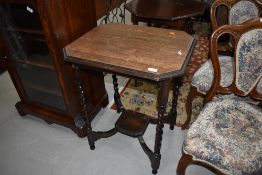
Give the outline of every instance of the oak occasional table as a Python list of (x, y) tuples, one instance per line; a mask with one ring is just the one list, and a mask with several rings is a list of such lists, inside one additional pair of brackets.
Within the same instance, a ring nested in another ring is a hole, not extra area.
[[(184, 73), (188, 62), (190, 58), (196, 41), (188, 34), (182, 31), (171, 30), (132, 25), (116, 24), (108, 24), (98, 26), (65, 47), (65, 61), (70, 62), (76, 69), (76, 77), (78, 84), (79, 94), (83, 108), (82, 117), (86, 127), (89, 144), (91, 149), (95, 149), (95, 142), (100, 139), (110, 137), (118, 132), (138, 139), (142, 148), (150, 160), (153, 174), (156, 174), (160, 164), (161, 155), (160, 153), (163, 129), (163, 117), (168, 116), (170, 120), (170, 128), (173, 130), (177, 114), (176, 110), (177, 98), (179, 87), (179, 79)], [(82, 90), (83, 86), (79, 72), (83, 69), (88, 69), (95, 72), (99, 71), (112, 73), (114, 89), (114, 99), (117, 106), (117, 111), (122, 113), (115, 124), (115, 127), (109, 131), (99, 132), (92, 130), (91, 122), (86, 114), (88, 109), (88, 102)], [(158, 87), (158, 117), (154, 123), (156, 123), (156, 133), (154, 150), (150, 150), (143, 139), (143, 135), (149, 123), (149, 119), (143, 114), (124, 109), (119, 95), (116, 75), (120, 75), (133, 78), (146, 80), (157, 83)], [(173, 99), (172, 108), (168, 114), (165, 113), (166, 106), (168, 98), (170, 83), (173, 83)]]
[(152, 24), (163, 25), (175, 27), (180, 30), (184, 30), (190, 32), (191, 28), (190, 18), (195, 16), (202, 15), (205, 11), (206, 3), (195, 0), (133, 0), (124, 6), (131, 14), (132, 23), (136, 25), (140, 22), (144, 22)]

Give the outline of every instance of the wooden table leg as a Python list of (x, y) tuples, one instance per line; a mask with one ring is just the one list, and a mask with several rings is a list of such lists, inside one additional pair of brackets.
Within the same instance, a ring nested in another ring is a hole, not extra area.
[(172, 106), (170, 110), (169, 116), (170, 124), (170, 129), (173, 130), (174, 128), (175, 123), (176, 125), (177, 111), (177, 105), (179, 90), (180, 85), (181, 87), (181, 79), (179, 78), (175, 78), (173, 82), (173, 91)]
[(82, 108), (81, 113), (81, 117), (84, 121), (87, 134), (88, 141), (90, 146), (90, 149), (93, 150), (95, 149), (95, 139), (94, 139), (91, 125), (91, 121), (89, 120), (88, 113), (87, 101), (86, 97), (84, 93), (82, 79), (81, 79), (79, 71), (80, 71), (78, 66), (76, 65), (72, 66), (75, 68), (76, 72), (76, 74), (77, 88), (80, 100), (80, 101)]
[(193, 34), (194, 33), (193, 24), (192, 20), (194, 19), (188, 18), (186, 19), (185, 20), (185, 30), (183, 30), (190, 34)]
[(138, 25), (138, 20), (136, 16), (132, 14), (131, 15), (131, 20), (133, 24), (134, 25)]
[(151, 160), (152, 172), (154, 174), (156, 174), (160, 164), (161, 155), (160, 150), (161, 150), (162, 138), (164, 124), (163, 123), (163, 118), (165, 113), (166, 107), (168, 101), (169, 87), (170, 80), (165, 80), (161, 82), (159, 82), (158, 87), (159, 87), (158, 98), (159, 105), (158, 110), (158, 117), (156, 129), (156, 133), (154, 151), (154, 159)]
[[(112, 136), (116, 134), (117, 132), (118, 131), (114, 128), (107, 131), (94, 131), (92, 130), (91, 121), (89, 117), (88, 116), (88, 102), (84, 93), (84, 90), (82, 80), (79, 72), (80, 72), (79, 68), (77, 65), (73, 65), (76, 71), (76, 75), (77, 87), (78, 92), (80, 101), (82, 107), (80, 116), (77, 116), (76, 119), (78, 124), (75, 125), (78, 126), (78, 125), (85, 128), (86, 129), (86, 133), (89, 144), (91, 150), (94, 150), (95, 148), (95, 142), (100, 139), (103, 138), (107, 138)], [(118, 105), (120, 101), (120, 108), (122, 112), (123, 108), (123, 107), (120, 100), (120, 96), (118, 92), (117, 84), (117, 80), (115, 75), (113, 75), (114, 83), (114, 88), (117, 93), (115, 93), (115, 97), (117, 100), (115, 101), (118, 101), (119, 99)]]
[(118, 86), (117, 79), (116, 75), (112, 75), (114, 90), (114, 99), (117, 109), (117, 113), (118, 113), (122, 112), (124, 108), (122, 104), (119, 92)]

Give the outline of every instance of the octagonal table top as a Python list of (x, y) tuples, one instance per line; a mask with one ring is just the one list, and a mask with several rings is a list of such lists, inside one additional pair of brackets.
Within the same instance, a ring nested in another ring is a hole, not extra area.
[(134, 15), (138, 17), (143, 18), (158, 20), (173, 21), (177, 20), (191, 17), (203, 14), (205, 10), (206, 6), (206, 3), (195, 0), (132, 0), (132, 1), (126, 4), (124, 7)]
[(92, 30), (77, 39), (65, 47), (65, 60), (69, 62), (108, 72), (116, 73), (131, 76), (157, 81), (181, 75), (185, 72), (185, 69), (190, 58), (195, 44), (194, 38), (185, 32), (181, 31), (141, 26), (118, 24), (107, 24), (98, 26)]

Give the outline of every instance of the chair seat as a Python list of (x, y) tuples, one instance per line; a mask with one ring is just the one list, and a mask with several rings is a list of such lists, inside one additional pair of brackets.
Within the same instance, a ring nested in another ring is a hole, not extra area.
[[(213, 68), (212, 64), (210, 59), (200, 67), (194, 74), (191, 85), (197, 88), (198, 92), (199, 92), (203, 94), (207, 94), (206, 93), (211, 87), (212, 82), (214, 77)], [(233, 58), (229, 56), (219, 56), (219, 61), (221, 65), (221, 78), (220, 85), (223, 87), (227, 87), (232, 84), (233, 78)], [(260, 93), (262, 93), (262, 80), (260, 80), (259, 84), (258, 82), (257, 91)]]
[(252, 104), (245, 101), (241, 101), (234, 99), (221, 99), (219, 98), (207, 103), (197, 119), (192, 125), (188, 131), (183, 148), (185, 153), (192, 155), (194, 160), (198, 160), (213, 165), (224, 173), (237, 175), (252, 174), (262, 174), (262, 109)]

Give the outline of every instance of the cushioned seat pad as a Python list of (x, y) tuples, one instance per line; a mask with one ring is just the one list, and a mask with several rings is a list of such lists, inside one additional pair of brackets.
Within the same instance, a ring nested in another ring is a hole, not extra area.
[(195, 122), (193, 123), (188, 132), (183, 146), (184, 152), (193, 156), (195, 160), (203, 161), (207, 163), (211, 163), (223, 172), (236, 175), (253, 174), (262, 174), (262, 109), (250, 103), (233, 99), (216, 99), (206, 105)]

